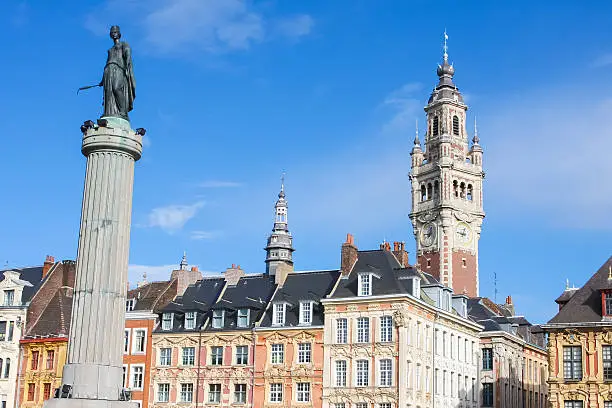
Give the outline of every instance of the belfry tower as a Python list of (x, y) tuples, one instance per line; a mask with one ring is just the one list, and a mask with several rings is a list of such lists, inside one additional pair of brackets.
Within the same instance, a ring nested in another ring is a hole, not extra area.
[(281, 181), (281, 188), (275, 206), (275, 220), (272, 232), (268, 238), (266, 248), (266, 272), (271, 275), (276, 276), (276, 283), (280, 284), (284, 283), (286, 274), (293, 271), (293, 263), (292, 254), (294, 251), (292, 244), (292, 237), (288, 227), (288, 205), (285, 198), (284, 175)]
[(478, 272), (478, 245), (484, 213), (483, 208), (482, 189), (484, 174), (482, 167), (483, 150), (480, 145), (475, 122), (472, 146), (469, 145), (466, 124), (467, 107), (460, 92), (453, 82), (454, 68), (448, 61), (446, 42), (448, 38), (445, 32), (443, 62), (437, 69), (439, 80), (424, 109), (428, 117), (423, 150), (419, 139), (418, 128), (411, 154), (412, 160), (410, 179), (412, 184), (412, 210), (410, 214), (417, 245), (417, 261), (422, 271), (430, 273), (458, 293), (462, 293), (471, 297), (478, 296), (479, 289)]

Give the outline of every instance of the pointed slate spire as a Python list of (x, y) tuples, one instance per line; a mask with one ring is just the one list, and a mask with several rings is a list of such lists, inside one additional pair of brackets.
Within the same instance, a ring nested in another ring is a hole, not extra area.
[(181, 261), (179, 267), (180, 270), (186, 270), (188, 265), (186, 254), (186, 252), (185, 250)]

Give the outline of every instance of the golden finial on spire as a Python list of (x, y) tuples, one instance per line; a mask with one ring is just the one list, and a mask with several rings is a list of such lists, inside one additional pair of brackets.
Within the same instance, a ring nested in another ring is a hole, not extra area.
[(612, 280), (612, 265), (609, 265), (609, 269), (608, 280)]

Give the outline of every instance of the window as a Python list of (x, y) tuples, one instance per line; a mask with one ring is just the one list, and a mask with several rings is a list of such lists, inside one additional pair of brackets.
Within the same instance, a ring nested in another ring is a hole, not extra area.
[(433, 120), (433, 136), (437, 136), (439, 133), (439, 120), (437, 116), (435, 116)]
[(142, 366), (132, 366), (131, 388), (136, 389), (142, 389), (143, 387), (143, 383), (144, 367)]
[(604, 292), (605, 304), (605, 315), (612, 315), (612, 292)]
[(607, 345), (609, 346), (604, 346), (602, 347), (603, 355), (603, 370), (604, 380), (608, 381), (612, 380), (612, 346)]
[(212, 325), (213, 328), (222, 328), (224, 325), (224, 311), (222, 310), (213, 310)]
[(368, 408), (368, 404), (366, 403), (357, 403), (356, 406), (356, 408)]
[(43, 399), (46, 400), (50, 398), (51, 394), (51, 384), (49, 383), (44, 383), (43, 386)]
[(192, 383), (187, 383), (189, 384), (181, 384), (180, 393), (180, 402), (192, 402), (193, 400), (193, 388), (194, 388)]
[(9, 321), (8, 324), (8, 328), (7, 341), (12, 341), (13, 339), (14, 328), (15, 322), (13, 321)]
[(194, 365), (195, 363), (195, 347), (186, 347), (182, 349), (182, 365)]
[(221, 395), (221, 384), (209, 384), (209, 388), (208, 401), (210, 403), (220, 403)]
[(284, 325), (285, 323), (285, 304), (283, 303), (275, 303), (273, 307), (273, 325)]
[(333, 407), (334, 408), (346, 408), (346, 407), (345, 403), (335, 403)]
[[(612, 408), (612, 401), (605, 401), (604, 404), (604, 408)], [(536, 402), (538, 398), (537, 396), (537, 392), (536, 394)]]
[(357, 342), (360, 343), (365, 343), (369, 342), (369, 318), (365, 317), (359, 317), (361, 318), (357, 318)]
[(358, 286), (358, 295), (361, 296), (370, 296), (371, 294), (371, 288), (372, 274), (368, 273), (369, 274), (361, 274), (359, 275)]
[(580, 346), (567, 346), (563, 348), (564, 379), (569, 380), (578, 380), (582, 378), (582, 355)]
[(357, 360), (356, 365), (357, 366), (356, 371), (356, 386), (360, 387), (364, 387), (369, 385), (369, 360)]
[(335, 386), (338, 387), (344, 387), (346, 386), (347, 374), (347, 362), (344, 360), (337, 360), (335, 363)]
[(378, 403), (378, 408), (392, 408), (391, 403), (380, 403), (379, 405)]
[(10, 362), (11, 364), (10, 358), (6, 358), (5, 362), (4, 373), (4, 378), (8, 378), (10, 373)]
[(34, 401), (35, 391), (35, 384), (33, 383), (29, 383), (28, 386), (28, 395), (27, 397), (28, 401)]
[(393, 326), (392, 316), (382, 316), (380, 319), (380, 342), (392, 342)]
[(47, 350), (46, 357), (46, 369), (48, 370), (52, 370), (54, 367), (54, 359), (55, 355), (54, 350)]
[(347, 319), (343, 318), (341, 318), (336, 320), (336, 342), (340, 344), (344, 344), (348, 342), (347, 335)]
[(234, 387), (234, 403), (242, 404), (246, 403), (247, 384), (235, 384)]
[(130, 334), (130, 330), (126, 329), (124, 331), (124, 354), (130, 353), (129, 352), (129, 346)]
[(133, 311), (136, 303), (136, 299), (132, 299), (127, 299), (126, 302), (126, 312)]
[(237, 326), (240, 327), (248, 327), (249, 325), (249, 309), (238, 309), (237, 318)]
[(215, 346), (211, 347), (211, 365), (223, 365), (223, 347), (221, 346)]
[(483, 383), (482, 400), (482, 406), (487, 407), (492, 407), (493, 405), (493, 383)]
[(4, 293), (4, 306), (12, 306), (14, 303), (14, 295), (15, 291), (13, 290), (5, 290)]
[(300, 312), (299, 323), (303, 325), (310, 325), (312, 320), (312, 302), (300, 302)]
[(453, 132), (454, 135), (459, 135), (459, 119), (457, 115), (453, 116), (452, 124)]
[(160, 383), (162, 384), (158, 384), (157, 401), (160, 402), (168, 402), (169, 400), (170, 384), (168, 383)]
[(123, 365), (122, 368), (122, 387), (125, 387), (126, 381), (127, 370), (127, 366), (125, 365)]
[(298, 346), (298, 363), (302, 363), (304, 364), (311, 363), (311, 343), (299, 343)]
[(236, 346), (236, 364), (239, 365), (244, 365), (248, 364), (248, 346)]
[(270, 402), (282, 402), (283, 398), (282, 384), (280, 383), (273, 383), (271, 384), (270, 385), (270, 394), (269, 398)]
[(144, 353), (145, 351), (146, 335), (146, 330), (142, 329), (135, 329), (134, 332), (133, 350), (131, 351), (134, 353)]
[(564, 403), (564, 408), (583, 408), (583, 401), (573, 400), (567, 401), (567, 399)]
[(196, 312), (192, 311), (190, 312), (186, 312), (185, 317), (185, 329), (190, 330), (194, 329), (196, 325)]
[(162, 316), (162, 330), (171, 330), (173, 327), (173, 313), (163, 313)]
[(302, 383), (297, 383), (297, 402), (309, 402), (310, 400), (310, 383), (306, 382), (300, 382)]
[(31, 361), (31, 368), (32, 370), (36, 370), (38, 369), (39, 357), (39, 351), (34, 351), (32, 352)]
[(170, 348), (161, 348), (160, 351), (160, 365), (163, 366), (170, 366), (171, 364), (171, 359), (172, 349)]
[(483, 370), (492, 370), (493, 368), (493, 349), (491, 348), (483, 348), (482, 353), (483, 351)]
[(390, 387), (392, 384), (392, 361), (389, 359), (383, 359), (379, 361), (379, 376), (380, 386), (385, 387)]
[(272, 349), (271, 356), (271, 363), (274, 364), (282, 364), (284, 361), (284, 345), (282, 344), (272, 344), (271, 349)]

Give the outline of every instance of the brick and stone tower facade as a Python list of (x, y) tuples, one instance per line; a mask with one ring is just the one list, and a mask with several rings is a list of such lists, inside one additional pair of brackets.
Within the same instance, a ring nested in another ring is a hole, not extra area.
[(443, 63), (437, 70), (439, 82), (433, 91), (425, 108), (427, 123), (423, 150), (420, 144), (418, 130), (414, 143), (410, 178), (412, 185), (412, 210), (410, 214), (417, 245), (417, 262), (421, 269), (434, 275), (440, 282), (453, 288), (456, 293), (464, 293), (470, 296), (478, 296), (478, 243), (484, 216), (482, 194), (484, 173), (482, 169), (482, 151), (476, 129), (470, 148), (466, 126), (466, 112), (468, 108), (453, 81), (454, 68), (448, 61), (445, 40)]
[(278, 195), (278, 199), (275, 205), (275, 220), (272, 232), (267, 239), (266, 252), (266, 273), (276, 276), (276, 283), (282, 285), (287, 273), (293, 272), (293, 262), (292, 255), (294, 251), (292, 243), (292, 236), (288, 228), (288, 205), (285, 198), (284, 179), (284, 175), (281, 184), (281, 189)]

